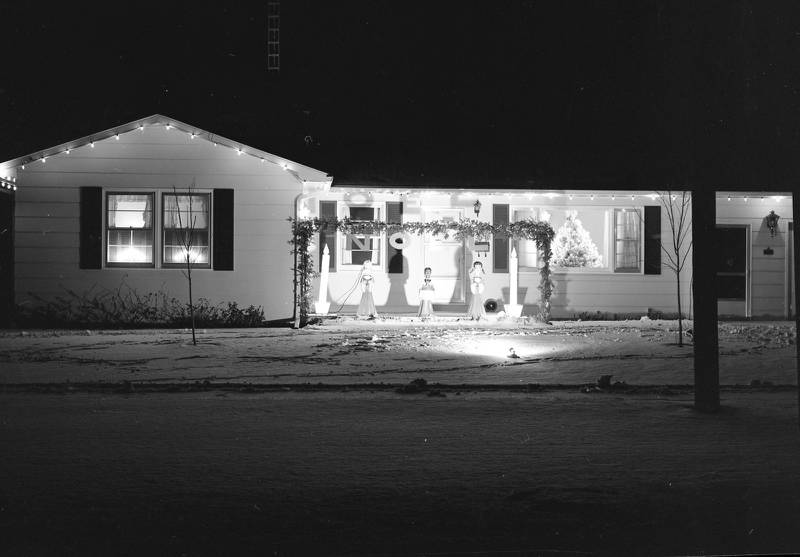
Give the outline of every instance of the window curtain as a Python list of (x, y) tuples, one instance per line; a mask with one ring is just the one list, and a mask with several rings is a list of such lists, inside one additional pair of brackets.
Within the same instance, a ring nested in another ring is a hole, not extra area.
[(192, 195), (191, 197), (186, 195), (179, 195), (167, 194), (164, 201), (164, 228), (185, 228), (204, 229), (208, 228), (208, 197), (205, 195)]
[(108, 202), (108, 228), (152, 228), (152, 195), (125, 194), (109, 195)]
[(623, 240), (617, 266), (621, 268), (631, 269), (639, 267), (639, 244), (638, 240), (639, 220), (638, 214), (634, 211), (622, 211), (617, 214), (620, 221), (620, 239)]

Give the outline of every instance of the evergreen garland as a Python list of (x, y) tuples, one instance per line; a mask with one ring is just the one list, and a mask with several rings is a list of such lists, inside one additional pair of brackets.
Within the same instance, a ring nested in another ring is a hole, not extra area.
[(544, 322), (550, 321), (550, 300), (553, 289), (553, 283), (551, 279), (550, 262), (553, 255), (552, 244), (555, 232), (549, 223), (528, 219), (510, 223), (496, 225), (472, 219), (464, 219), (453, 221), (410, 222), (401, 224), (376, 221), (358, 221), (347, 218), (341, 219), (336, 218), (322, 219), (316, 217), (309, 219), (301, 219), (291, 218), (293, 238), (290, 242), (293, 246), (291, 252), (296, 256), (295, 281), (299, 303), (301, 324), (306, 324), (312, 301), (312, 281), (318, 274), (314, 268), (312, 255), (309, 250), (309, 246), (315, 234), (323, 228), (349, 234), (376, 235), (385, 232), (389, 234), (402, 232), (420, 235), (427, 233), (447, 238), (463, 239), (472, 237), (478, 240), (488, 240), (493, 234), (514, 239), (534, 240), (542, 255), (542, 265), (540, 271), (540, 311), (537, 318)]

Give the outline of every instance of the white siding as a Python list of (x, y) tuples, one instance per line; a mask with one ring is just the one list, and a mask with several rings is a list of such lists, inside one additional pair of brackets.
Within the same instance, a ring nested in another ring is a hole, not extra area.
[[(750, 230), (750, 245), (749, 278), (750, 303), (749, 314), (754, 317), (788, 317), (788, 301), (786, 237), (788, 229), (788, 223), (792, 221), (792, 208), (791, 197), (787, 195), (777, 196), (762, 193), (748, 196), (746, 202), (742, 194), (731, 195), (730, 202), (726, 195), (719, 196), (717, 203), (717, 224), (748, 225)], [(765, 218), (771, 209), (780, 216), (776, 237), (771, 237)], [(763, 253), (770, 246), (774, 253), (770, 255)], [(720, 303), (720, 314), (726, 313), (726, 308)]]
[(161, 125), (150, 125), (144, 129), (121, 134), (119, 140), (111, 138), (96, 142), (94, 148), (87, 146), (47, 158), (46, 163), (32, 162), (18, 172), (15, 223), (16, 295), (18, 304), (32, 303), (35, 297), (51, 299), (70, 290), (80, 294), (117, 289), (123, 282), (142, 294), (159, 291), (180, 299), (187, 298), (187, 284), (179, 269), (121, 269), (83, 270), (78, 268), (79, 242), (80, 188), (86, 186), (101, 187), (105, 190), (171, 192), (173, 187), (184, 189), (193, 184), (199, 190), (209, 191), (215, 188), (234, 188), (234, 271), (197, 270), (192, 273), (195, 298), (207, 298), (213, 303), (236, 302), (241, 306), (263, 306), (267, 319), (287, 318), (293, 313), (292, 273), (293, 259), (290, 253), (291, 228), (288, 220), (294, 213), (294, 201), (303, 189), (297, 178), (279, 166), (233, 150)]

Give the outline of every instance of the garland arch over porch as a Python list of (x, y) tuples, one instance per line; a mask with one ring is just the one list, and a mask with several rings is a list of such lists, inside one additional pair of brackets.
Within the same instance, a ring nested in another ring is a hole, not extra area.
[(402, 232), (415, 235), (431, 234), (448, 238), (463, 239), (471, 237), (482, 241), (494, 235), (498, 235), (517, 240), (521, 239), (535, 241), (541, 256), (540, 278), (538, 288), (540, 292), (538, 319), (548, 323), (551, 315), (551, 299), (553, 288), (550, 265), (552, 254), (552, 243), (555, 233), (551, 225), (546, 222), (529, 219), (497, 225), (472, 219), (464, 219), (457, 221), (441, 221), (398, 223), (331, 218), (326, 219), (314, 218), (307, 219), (291, 218), (292, 232), (292, 252), (295, 258), (294, 275), (295, 307), (299, 309), (299, 319), (301, 324), (306, 324), (312, 297), (312, 281), (319, 274), (314, 270), (313, 257), (309, 249), (315, 234), (324, 229), (352, 234), (373, 234)]

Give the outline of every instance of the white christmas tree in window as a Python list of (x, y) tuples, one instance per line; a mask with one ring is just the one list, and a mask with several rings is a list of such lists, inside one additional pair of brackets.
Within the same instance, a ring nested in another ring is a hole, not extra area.
[(556, 233), (553, 243), (553, 265), (563, 267), (602, 267), (602, 258), (588, 230), (584, 228), (581, 222), (577, 217), (577, 210), (566, 211), (566, 219)]

